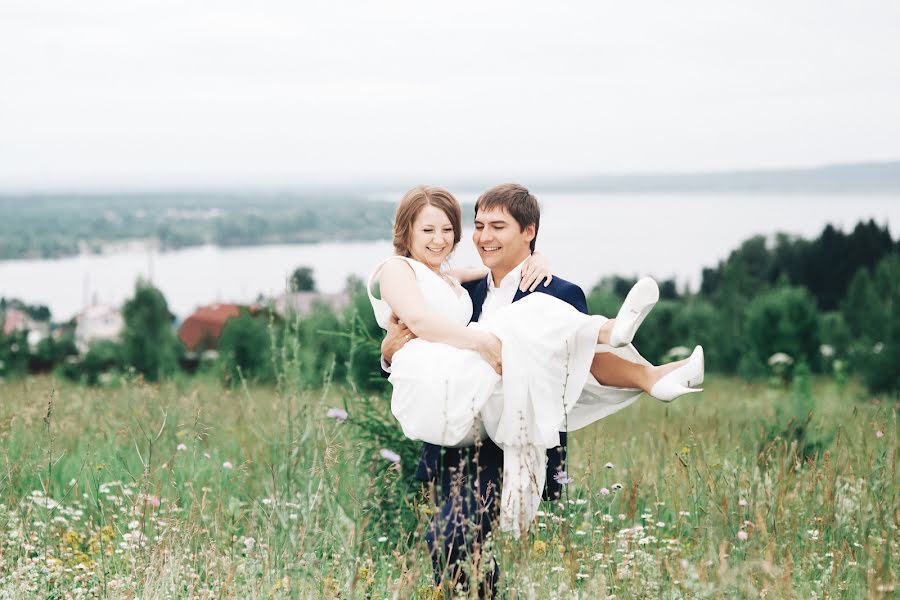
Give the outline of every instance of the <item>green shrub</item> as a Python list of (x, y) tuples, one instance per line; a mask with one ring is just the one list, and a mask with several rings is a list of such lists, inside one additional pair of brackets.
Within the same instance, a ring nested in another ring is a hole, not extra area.
[(87, 352), (78, 360), (73, 356), (64, 361), (59, 368), (59, 372), (68, 379), (91, 385), (96, 385), (101, 382), (102, 376), (107, 373), (113, 373), (125, 369), (124, 349), (120, 343), (108, 340), (98, 340), (91, 343)]
[(29, 356), (27, 338), (27, 332), (23, 331), (15, 331), (6, 336), (0, 330), (0, 377), (14, 376), (23, 374), (27, 371)]

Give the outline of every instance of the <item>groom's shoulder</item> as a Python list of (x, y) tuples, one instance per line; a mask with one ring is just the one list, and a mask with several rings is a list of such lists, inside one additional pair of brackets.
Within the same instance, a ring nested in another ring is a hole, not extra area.
[(537, 289), (545, 293), (547, 293), (567, 302), (583, 312), (587, 312), (587, 304), (585, 294), (581, 287), (576, 284), (562, 278), (554, 276), (549, 285), (545, 287), (539, 284)]
[(576, 284), (557, 276), (554, 276), (550, 283), (546, 288), (548, 290), (554, 290), (562, 293), (571, 294), (576, 293), (584, 295), (582, 288)]

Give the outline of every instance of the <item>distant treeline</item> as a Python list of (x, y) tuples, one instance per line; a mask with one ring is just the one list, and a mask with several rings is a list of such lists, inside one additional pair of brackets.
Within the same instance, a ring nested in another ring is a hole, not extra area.
[(99, 252), (105, 244), (144, 239), (157, 240), (163, 250), (206, 244), (225, 246), (255, 245), (274, 243), (305, 243), (332, 240), (361, 240), (386, 239), (390, 234), (394, 208), (393, 204), (321, 192), (309, 195), (283, 194), (160, 194), (0, 196), (0, 259), (35, 258), (53, 258), (77, 254), (82, 251)]
[[(661, 282), (661, 299), (637, 334), (635, 344), (646, 358), (656, 362), (673, 358), (672, 348), (703, 343), (709, 370), (737, 374), (750, 378), (767, 375), (779, 361), (787, 372), (800, 363), (818, 372), (831, 372), (841, 375), (853, 372), (863, 376), (872, 391), (897, 392), (900, 379), (900, 240), (893, 240), (888, 229), (871, 221), (860, 223), (848, 234), (828, 225), (814, 241), (778, 234), (772, 244), (762, 235), (747, 240), (716, 266), (704, 269), (700, 290), (697, 294), (679, 293), (673, 281)], [(607, 315), (614, 314), (634, 280), (613, 276), (598, 283), (588, 297), (590, 311)]]

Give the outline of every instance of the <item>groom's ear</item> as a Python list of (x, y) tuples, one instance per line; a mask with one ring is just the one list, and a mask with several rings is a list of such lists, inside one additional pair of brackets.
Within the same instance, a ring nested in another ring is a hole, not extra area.
[(529, 242), (533, 240), (536, 236), (536, 228), (534, 224), (528, 224), (523, 230), (523, 232)]

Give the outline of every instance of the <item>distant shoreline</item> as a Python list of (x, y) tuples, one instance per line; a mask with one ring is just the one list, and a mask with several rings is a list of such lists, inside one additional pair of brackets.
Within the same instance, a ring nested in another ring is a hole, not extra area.
[(537, 189), (558, 192), (578, 191), (598, 193), (742, 193), (900, 194), (900, 160), (833, 164), (809, 167), (794, 167), (681, 172), (583, 173), (556, 175), (510, 172), (496, 175), (452, 176), (429, 176), (424, 178), (419, 174), (362, 177), (353, 181), (335, 175), (334, 182), (277, 182), (255, 185), (218, 183), (157, 186), (136, 184), (123, 185), (72, 185), (65, 189), (60, 186), (41, 188), (37, 186), (0, 187), (0, 208), (6, 200), (49, 199), (101, 198), (127, 200), (135, 202), (190, 196), (199, 199), (224, 199), (229, 203), (251, 198), (268, 204), (293, 197), (314, 198), (330, 202), (349, 198), (383, 197), (388, 193), (402, 191), (425, 180), (452, 190), (481, 191), (502, 181), (518, 181)]

